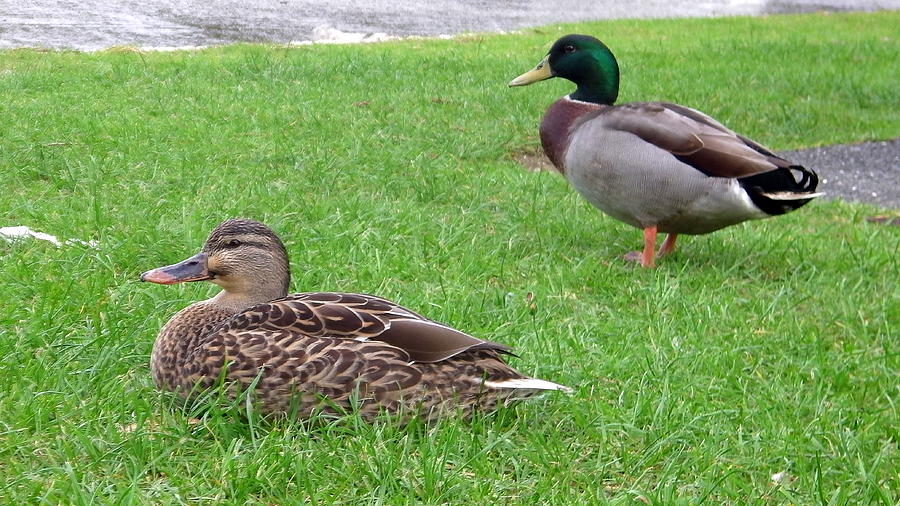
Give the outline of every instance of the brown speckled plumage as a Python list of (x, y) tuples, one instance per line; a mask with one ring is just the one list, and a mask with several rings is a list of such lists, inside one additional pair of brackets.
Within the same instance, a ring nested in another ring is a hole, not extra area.
[(316, 410), (327, 412), (358, 410), (363, 417), (372, 418), (382, 410), (418, 414), (428, 419), (453, 411), (468, 415), (475, 409), (488, 411), (500, 404), (529, 397), (543, 390), (569, 390), (554, 383), (528, 378), (506, 365), (500, 355), (510, 350), (504, 345), (478, 339), (428, 319), (387, 300), (370, 295), (337, 293), (305, 293), (285, 295), (288, 277), (287, 258), (280, 240), (266, 226), (250, 220), (227, 220), (214, 229), (201, 254), (183, 262), (143, 273), (142, 280), (166, 284), (189, 280), (209, 280), (225, 288), (217, 296), (185, 308), (170, 319), (157, 336), (151, 359), (152, 374), (158, 387), (186, 395), (212, 387), (223, 377), (232, 396), (255, 384), (253, 395), (259, 410), (265, 413), (294, 412), (304, 418)]

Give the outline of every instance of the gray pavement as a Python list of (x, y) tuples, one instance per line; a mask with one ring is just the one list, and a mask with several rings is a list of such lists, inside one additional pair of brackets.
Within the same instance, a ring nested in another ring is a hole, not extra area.
[(826, 193), (825, 198), (870, 203), (889, 208), (900, 209), (900, 138), (887, 141), (844, 145), (836, 145), (792, 151), (782, 151), (777, 154), (793, 162), (815, 170), (820, 178), (820, 190)]

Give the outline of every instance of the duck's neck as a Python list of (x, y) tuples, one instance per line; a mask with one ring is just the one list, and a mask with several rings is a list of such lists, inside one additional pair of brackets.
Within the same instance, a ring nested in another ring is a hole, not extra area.
[(283, 291), (262, 294), (254, 293), (234, 293), (226, 290), (222, 290), (213, 297), (205, 301), (224, 311), (229, 312), (233, 315), (257, 304), (263, 303), (286, 295)]
[(617, 61), (612, 53), (606, 46), (602, 44), (590, 52), (592, 59), (592, 64), (573, 69), (565, 69), (566, 75), (565, 77), (575, 83), (578, 88), (569, 96), (575, 100), (605, 105), (613, 105), (618, 97), (620, 75)]
[(610, 82), (604, 79), (596, 81), (584, 82), (578, 84), (576, 91), (570, 94), (570, 98), (580, 101), (606, 105), (610, 105), (614, 104), (617, 98), (618, 90), (618, 85), (610, 86)]
[(540, 128), (541, 143), (545, 153), (554, 165), (561, 173), (565, 174), (565, 156), (573, 130), (583, 115), (599, 110), (605, 106), (595, 103), (582, 101), (568, 97), (564, 97), (550, 106), (544, 116)]
[(289, 277), (287, 269), (283, 271), (272, 269), (258, 271), (253, 278), (245, 278), (231, 279), (219, 282), (223, 290), (207, 301), (222, 309), (235, 314), (255, 305), (286, 296), (289, 283)]

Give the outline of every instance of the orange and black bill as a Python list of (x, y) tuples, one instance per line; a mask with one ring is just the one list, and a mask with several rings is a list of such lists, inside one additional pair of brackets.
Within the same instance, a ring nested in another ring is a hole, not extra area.
[(142, 273), (140, 277), (140, 281), (151, 282), (161, 284), (174, 284), (183, 282), (187, 282), (208, 280), (213, 277), (210, 273), (207, 266), (207, 253), (201, 252), (187, 259), (175, 264), (161, 267)]

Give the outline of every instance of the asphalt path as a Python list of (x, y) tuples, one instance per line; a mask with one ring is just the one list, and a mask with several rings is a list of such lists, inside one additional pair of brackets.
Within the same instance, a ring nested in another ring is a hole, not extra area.
[(844, 145), (836, 145), (791, 151), (782, 151), (777, 154), (791, 161), (815, 170), (820, 178), (819, 190), (826, 192), (825, 198), (869, 203), (888, 208), (900, 209), (900, 138), (887, 141)]

